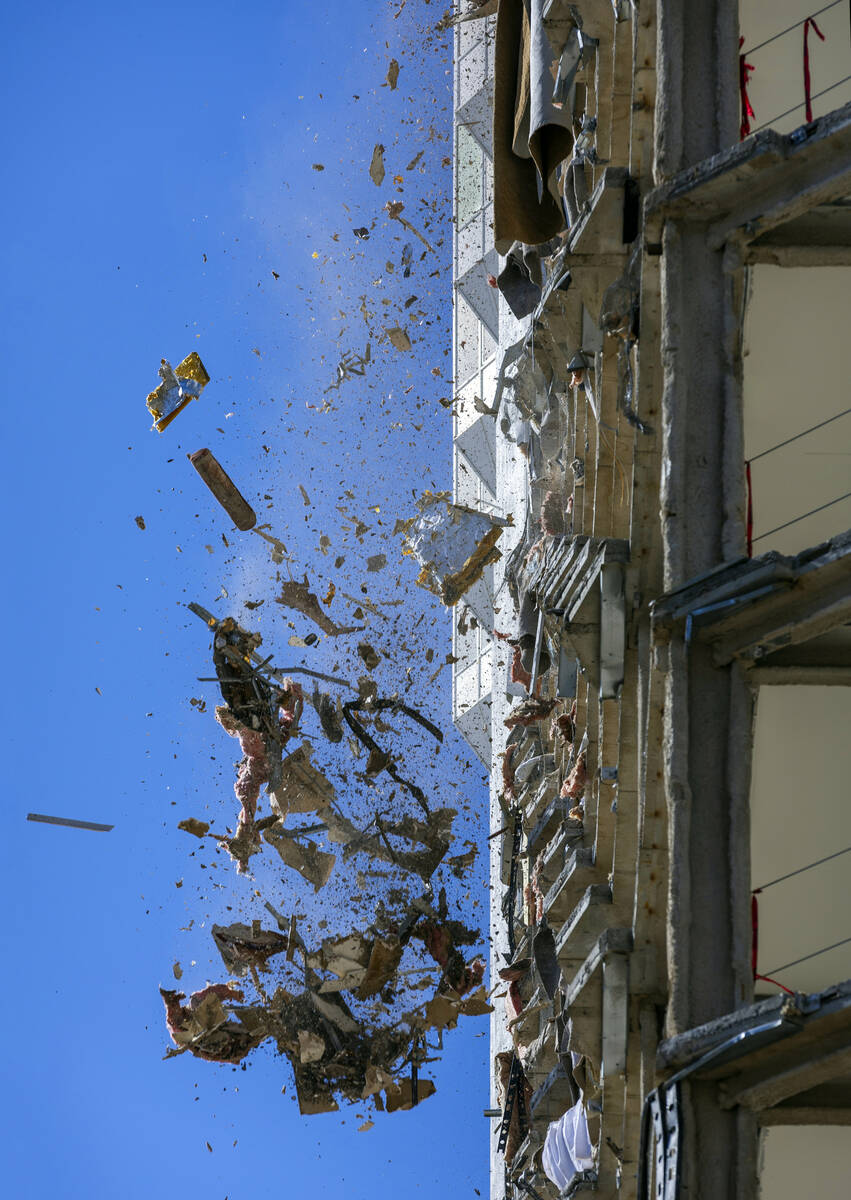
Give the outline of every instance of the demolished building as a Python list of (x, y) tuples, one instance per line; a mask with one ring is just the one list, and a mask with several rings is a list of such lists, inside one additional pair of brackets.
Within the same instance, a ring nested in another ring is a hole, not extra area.
[[(833, 40), (836, 85), (815, 90), (809, 64), (812, 16), (787, 4), (780, 20), (746, 2), (506, 0), (467, 6), (455, 27), (454, 502), (511, 525), (454, 610), (453, 720), (491, 773), (492, 982), (503, 981), (492, 998), (491, 1200), (576, 1196), (707, 1200), (794, 1195), (797, 1160), (817, 1187), (851, 1171), (851, 938), (846, 903), (851, 837), (840, 771), (851, 713), (851, 486), (848, 475), (847, 351), (841, 321), (851, 249), (851, 104), (836, 105), (848, 92), (847, 30)], [(756, 97), (764, 22), (803, 44), (805, 99), (788, 75)], [(794, 1138), (819, 1126), (819, 1155)], [(844, 11), (828, 4), (817, 37)]]

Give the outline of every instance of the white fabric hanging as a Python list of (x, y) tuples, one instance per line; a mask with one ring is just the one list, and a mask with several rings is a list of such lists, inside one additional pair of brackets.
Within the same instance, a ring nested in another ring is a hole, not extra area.
[(556, 1120), (549, 1125), (542, 1154), (543, 1169), (549, 1179), (560, 1191), (564, 1191), (577, 1173), (591, 1169), (594, 1161), (584, 1106), (581, 1100)]

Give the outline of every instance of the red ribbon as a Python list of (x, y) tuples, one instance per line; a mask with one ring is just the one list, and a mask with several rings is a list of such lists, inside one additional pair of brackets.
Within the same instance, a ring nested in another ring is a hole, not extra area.
[[(740, 53), (739, 58), (739, 84), (741, 108), (740, 140), (744, 139), (751, 132), (750, 118), (755, 117), (755, 113), (749, 99), (747, 90), (750, 77), (755, 69), (753, 65), (747, 62), (744, 54)], [(739, 43), (740, 50), (745, 38), (740, 36)]]
[(789, 995), (795, 995), (794, 991), (775, 980), (758, 973), (757, 968), (758, 946), (758, 904), (757, 895), (760, 889), (752, 891), (751, 904), (752, 938), (751, 959), (752, 972), (754, 981), (762, 981), (770, 983), (778, 987)]
[(803, 66), (806, 114), (806, 121), (810, 123), (813, 119), (811, 100), (811, 82), (808, 38), (810, 26), (822, 41), (825, 41), (825, 37), (820, 30), (816, 22), (811, 16), (804, 21), (803, 38)]
[(751, 468), (751, 464), (749, 460), (745, 463), (746, 486), (747, 492), (746, 532), (747, 557), (752, 558), (753, 542), (753, 502)]

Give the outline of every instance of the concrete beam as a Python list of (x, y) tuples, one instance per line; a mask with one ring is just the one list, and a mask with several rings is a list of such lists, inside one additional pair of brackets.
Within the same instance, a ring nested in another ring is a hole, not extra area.
[[(683, 221), (704, 227), (707, 246), (716, 251), (732, 239), (747, 245), (819, 207), (844, 199), (851, 193), (851, 102), (786, 136), (765, 130), (693, 165), (651, 192), (645, 200), (645, 239), (650, 242), (660, 242), (664, 223), (670, 220)], [(813, 232), (819, 245), (823, 234), (805, 221), (798, 229), (801, 237)]]
[(761, 1126), (795, 1125), (851, 1125), (851, 1080), (829, 1082), (798, 1094), (761, 1113), (759, 1118)]
[(825, 645), (817, 641), (851, 623), (851, 533), (846, 533), (792, 557), (772, 552), (752, 560), (740, 559), (687, 583), (653, 603), (653, 632), (657, 642), (666, 640), (679, 630), (692, 643), (699, 641), (711, 647), (714, 664), (722, 666), (736, 659), (762, 666), (817, 668), (851, 668), (851, 646), (840, 637)]
[(845, 1031), (843, 1044), (817, 1050), (795, 1054), (794, 1038), (786, 1048), (786, 1065), (779, 1069), (776, 1062), (764, 1066), (760, 1064), (720, 1084), (719, 1091), (722, 1107), (729, 1108), (738, 1105), (757, 1111), (770, 1108), (788, 1098), (838, 1078), (851, 1071), (851, 1031)]
[[(714, 1018), (748, 1000), (752, 986), (746, 924), (749, 865), (748, 816), (751, 692), (736, 668), (717, 669), (707, 648), (678, 641), (668, 651), (664, 711), (664, 765), (670, 861), (667, 904), (669, 995), (665, 1025), (672, 1034)], [(744, 553), (745, 544), (744, 444), (742, 422), (740, 314), (741, 276), (687, 213), (668, 215), (644, 230), (644, 241), (661, 247), (662, 478), (661, 509), (665, 588), (671, 589)], [(662, 187), (736, 143), (738, 119), (738, 0), (659, 0), (656, 6), (658, 35), (655, 180)], [(693, 1200), (742, 1200), (755, 1194), (757, 1175), (756, 1127), (719, 1108), (714, 1089), (687, 1080), (682, 1087), (683, 1120), (680, 1147), (683, 1191)], [(656, 210), (648, 197), (645, 220)]]
[(851, 265), (851, 204), (845, 202), (818, 206), (796, 218), (769, 231), (746, 245), (745, 262), (792, 267), (841, 266)]

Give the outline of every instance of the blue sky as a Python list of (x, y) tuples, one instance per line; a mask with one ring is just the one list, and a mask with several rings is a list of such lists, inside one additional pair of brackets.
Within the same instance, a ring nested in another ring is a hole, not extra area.
[[(260, 629), (277, 660), (358, 674), (352, 643), (324, 642), (312, 651), (287, 645), (311, 626), (273, 603), (276, 569), (261, 539), (236, 533), (185, 460), (188, 452), (209, 445), (318, 590), (337, 582), (331, 615), (342, 622), (353, 610), (341, 593), (404, 603), (369, 621), (368, 636), (385, 655), (386, 681), (435, 716), (449, 736), (427, 777), (434, 793), (460, 809), (461, 837), (481, 839), (484, 822), (482, 772), (449, 724), (448, 668), (430, 681), (449, 649), (449, 615), (413, 586), (414, 568), (389, 533), (424, 488), (450, 487), (450, 421), (439, 401), (451, 396), (450, 66), (448, 40), (429, 33), (442, 11), (421, 1), (350, 4), (150, 4), (134, 11), (94, 2), (15, 10), (4, 29), (3, 366), (7, 410), (2, 478), (7, 599), (4, 706), (10, 848), (4, 879), (6, 1059), (3, 1113), (6, 1193), (34, 1200), (182, 1195), (257, 1200), (320, 1185), (326, 1199), (486, 1192), (487, 1022), (471, 1020), (448, 1037), (434, 1098), (415, 1112), (376, 1119), (370, 1132), (356, 1133), (360, 1109), (300, 1119), (287, 1064), (261, 1048), (244, 1071), (183, 1058), (162, 1062), (167, 1039), (157, 987), (180, 961), (186, 991), (226, 976), (206, 930), (211, 920), (261, 916), (256, 890), (280, 898), (281, 874), (263, 863), (252, 880), (175, 828), (185, 815), (232, 822), (234, 747), (213, 722), (207, 632), (183, 607), (191, 598)], [(176, 364), (190, 349), (199, 351), (213, 380), (162, 437), (150, 432), (144, 401), (162, 356)], [(324, 394), (341, 352), (364, 349), (371, 328), (373, 361), (369, 374)], [(116, 824), (109, 835), (25, 823), (30, 809)], [(422, 246), (381, 210), (394, 199), (435, 248), (421, 260)], [(377, 337), (396, 322), (406, 324), (414, 349), (405, 355)], [(377, 188), (366, 172), (374, 143), (384, 144), (387, 179)], [(465, 894), (485, 912), (485, 859), (482, 855)], [(391, 56), (401, 63), (398, 89), (381, 87)], [(389, 559), (383, 573), (366, 574), (365, 558), (380, 551)], [(415, 246), (411, 278), (403, 278), (399, 259), (407, 241)], [(357, 538), (353, 516), (371, 527)]]

